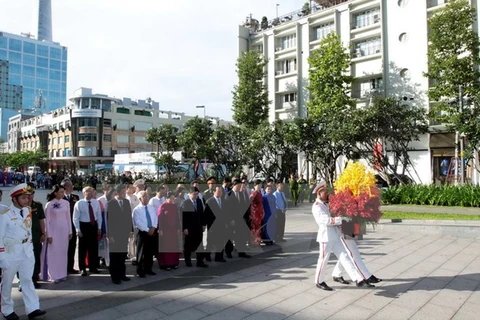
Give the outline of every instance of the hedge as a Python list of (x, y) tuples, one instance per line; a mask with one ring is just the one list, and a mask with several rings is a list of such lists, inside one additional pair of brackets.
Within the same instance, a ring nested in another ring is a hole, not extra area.
[(382, 190), (382, 204), (402, 204), (425, 205), (450, 206), (473, 207), (480, 207), (480, 187), (469, 185), (460, 186), (446, 185), (436, 186), (438, 185), (416, 185), (410, 184), (408, 185), (400, 185), (391, 187)]

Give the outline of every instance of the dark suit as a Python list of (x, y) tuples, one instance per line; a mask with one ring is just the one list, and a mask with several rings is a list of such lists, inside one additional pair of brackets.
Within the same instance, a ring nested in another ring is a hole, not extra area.
[(239, 255), (245, 254), (246, 247), (246, 243), (249, 238), (250, 232), (245, 220), (245, 216), (249, 205), (249, 200), (245, 198), (244, 192), (238, 192), (238, 199), (233, 190), (228, 193), (228, 194), (225, 200), (226, 206), (226, 211), (229, 215), (228, 219), (235, 222), (235, 227), (231, 227), (229, 232), (230, 238), (225, 247), (225, 251), (227, 255), (231, 255), (233, 248), (233, 244), (231, 240), (235, 240), (235, 246)]
[(185, 236), (184, 247), (184, 255), (186, 264), (191, 263), (191, 253), (196, 251), (197, 264), (203, 261), (205, 255), (204, 252), (202, 243), (203, 239), (203, 227), (206, 227), (206, 223), (204, 213), (203, 204), (202, 200), (196, 198), (196, 209), (191, 199), (187, 199), (183, 201), (181, 206), (183, 229), (181, 230), (188, 230), (188, 235)]
[(70, 205), (70, 213), (72, 224), (72, 237), (70, 241), (69, 240), (68, 253), (68, 259), (67, 270), (70, 272), (74, 270), (75, 254), (77, 243), (77, 237), (73, 223), (73, 214), (75, 203), (79, 201), (80, 200), (79, 196), (72, 194), (71, 193), (69, 198), (68, 199), (66, 194), (64, 197), (65, 200), (69, 201)]
[(122, 207), (120, 207), (118, 200), (114, 198), (108, 202), (107, 221), (107, 235), (109, 239), (110, 273), (112, 281), (118, 281), (126, 277), (126, 271), (125, 260), (127, 253), (128, 242), (130, 234), (133, 229), (131, 209), (129, 200), (125, 199), (122, 200)]
[(215, 247), (215, 260), (219, 260), (223, 259), (224, 246), (228, 240), (228, 225), (229, 221), (225, 215), (225, 211), (224, 209), (226, 203), (222, 196), (220, 200), (220, 205), (223, 207), (220, 207), (215, 197), (211, 197), (206, 203), (205, 214), (207, 222), (208, 229), (207, 250), (207, 255), (212, 251), (212, 247)]

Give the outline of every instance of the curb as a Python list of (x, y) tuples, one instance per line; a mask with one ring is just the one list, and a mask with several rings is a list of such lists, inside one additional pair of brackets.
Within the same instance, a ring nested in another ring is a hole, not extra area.
[(390, 220), (381, 220), (378, 224), (373, 227), (372, 225), (367, 226), (367, 230), (377, 230), (387, 232), (414, 232), (435, 235), (440, 235), (450, 237), (480, 240), (480, 222), (476, 221), (432, 220), (396, 220), (395, 222)]

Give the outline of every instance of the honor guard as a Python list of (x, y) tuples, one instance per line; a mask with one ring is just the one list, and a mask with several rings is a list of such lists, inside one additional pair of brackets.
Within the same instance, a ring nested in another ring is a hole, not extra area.
[(28, 204), (33, 191), (27, 184), (23, 183), (18, 185), (12, 190), (11, 194), (13, 205), (7, 210), (3, 210), (0, 214), (0, 266), (2, 269), (3, 275), (1, 291), (1, 311), (7, 320), (12, 320), (19, 319), (18, 315), (14, 312), (14, 305), (11, 294), (12, 285), (14, 277), (18, 272), (23, 291), (22, 294), (26, 312), (29, 319), (32, 319), (44, 315), (46, 312), (39, 309), (39, 299), (32, 280), (32, 276), (34, 269), (35, 261), (32, 238), (32, 215), (31, 210)]

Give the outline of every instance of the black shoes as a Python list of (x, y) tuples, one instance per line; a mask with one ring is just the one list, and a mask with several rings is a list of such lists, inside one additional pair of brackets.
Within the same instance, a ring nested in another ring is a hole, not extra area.
[(370, 283), (378, 283), (382, 281), (383, 280), (376, 277), (373, 275), (367, 279), (367, 282)]
[(324, 282), (323, 282), (319, 284), (317, 282), (316, 286), (317, 288), (327, 291), (332, 291), (334, 290), (330, 287)]
[(367, 288), (371, 288), (375, 287), (375, 286), (367, 282), (369, 281), (365, 280), (360, 280), (362, 281), (357, 281), (356, 286), (359, 287)]
[(208, 262), (212, 262), (212, 259), (210, 255), (206, 255), (205, 258), (206, 261)]
[(125, 276), (126, 277), (122, 277), (121, 280), (122, 281), (130, 281), (131, 279), (130, 278)]
[(252, 258), (252, 256), (248, 254), (244, 253), (239, 253), (239, 255), (238, 256), (242, 258)]
[(190, 261), (185, 261), (186, 266), (188, 267), (192, 267), (192, 262)]
[(83, 277), (88, 276), (88, 274), (86, 270), (82, 270), (81, 272), (81, 276)]
[(28, 319), (34, 319), (34, 318), (42, 316), (46, 314), (46, 311), (38, 309), (28, 314)]
[(230, 259), (234, 258), (233, 257), (231, 253), (226, 253), (226, 257)]
[(145, 274), (141, 273), (137, 273), (140, 278), (144, 278), (147, 276)]
[(156, 273), (152, 271), (145, 272), (146, 275), (151, 275), (152, 276), (156, 275)]
[(14, 312), (12, 312), (12, 313), (6, 316), (4, 316), (5, 319), (10, 320), (18, 320), (19, 318), (19, 316)]
[(120, 285), (121, 283), (121, 281), (119, 280), (112, 280), (113, 283), (117, 285)]
[(339, 283), (347, 285), (351, 283), (351, 282), (344, 279), (342, 275), (341, 277), (333, 277), (333, 281), (335, 282), (339, 282)]

